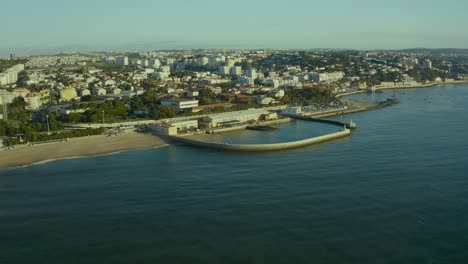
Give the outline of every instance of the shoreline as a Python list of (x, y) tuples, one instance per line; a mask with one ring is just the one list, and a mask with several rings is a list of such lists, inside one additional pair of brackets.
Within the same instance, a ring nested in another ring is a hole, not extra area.
[[(105, 135), (100, 135), (83, 137), (71, 138), (69, 142), (49, 142), (31, 146), (23, 145), (18, 145), (9, 151), (7, 148), (0, 148), (0, 170), (43, 164), (59, 160), (93, 157), (120, 153), (125, 151), (138, 150), (168, 145), (166, 141), (154, 134), (143, 134), (135, 132), (127, 132), (110, 138)], [(346, 110), (342, 109), (335, 111), (310, 113), (307, 115), (317, 118), (321, 118), (367, 111), (389, 106), (390, 105), (378, 106), (383, 103), (367, 102), (369, 105)], [(468, 80), (459, 81), (436, 83), (431, 83), (414, 86), (379, 87), (375, 90), (400, 89), (429, 88), (433, 86), (448, 84), (452, 85), (463, 84), (467, 84)], [(337, 99), (355, 94), (365, 93), (366, 90), (337, 95)]]
[[(379, 109), (385, 107), (391, 106), (393, 103), (389, 104), (389, 103), (385, 101), (379, 102), (361, 102), (349, 100), (345, 99), (345, 97), (357, 94), (367, 93), (367, 90), (361, 90), (352, 92), (336, 95), (337, 99), (343, 102), (346, 102), (355, 108), (349, 109), (340, 109), (333, 111), (333, 110), (325, 112), (312, 112), (307, 114), (307, 116), (311, 116), (315, 118), (322, 118), (355, 113), (362, 112)], [(408, 86), (394, 86), (376, 87), (375, 90), (380, 91), (396, 89), (411, 89), (426, 88), (430, 88), (434, 86), (447, 84), (450, 85), (468, 84), (468, 80), (462, 80), (464, 81), (459, 81), (441, 82), (424, 84)]]
[[(376, 92), (377, 91), (383, 90), (400, 89), (408, 89), (425, 88), (429, 88), (433, 86), (446, 84), (451, 85), (468, 84), (468, 80), (462, 80), (460, 81), (439, 82), (433, 82), (431, 83), (414, 85), (404, 86), (398, 85), (400, 86), (391, 86), (375, 87)], [(366, 88), (361, 90), (355, 91), (336, 95), (336, 98), (340, 99), (339, 98), (361, 93), (365, 93), (367, 92)]]
[(151, 134), (144, 134), (133, 132), (128, 132), (116, 136), (108, 137), (105, 135), (101, 135), (85, 137), (72, 138), (67, 142), (57, 142), (28, 146), (17, 146), (10, 150), (6, 149), (0, 149), (0, 170), (42, 164), (59, 160), (81, 158), (115, 154), (126, 151), (137, 150), (162, 146), (168, 144), (163, 139)]

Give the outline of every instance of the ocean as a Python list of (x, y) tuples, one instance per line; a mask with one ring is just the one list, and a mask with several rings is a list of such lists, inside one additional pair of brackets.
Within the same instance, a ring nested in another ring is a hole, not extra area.
[[(0, 263), (303, 263), (468, 263), (468, 117), (468, 85), (443, 85), (437, 87), (386, 91), (381, 93), (353, 95), (351, 99), (367, 101), (397, 98), (399, 103), (390, 107), (343, 116), (343, 120), (352, 119), (358, 127), (350, 137), (298, 149), (269, 152), (248, 153), (196, 148), (180, 144), (94, 157), (64, 160), (11, 169), (0, 170)], [(336, 126), (303, 121), (279, 125), (276, 131), (248, 131), (223, 135), (221, 139), (233, 143), (268, 143), (295, 140), (340, 130)]]

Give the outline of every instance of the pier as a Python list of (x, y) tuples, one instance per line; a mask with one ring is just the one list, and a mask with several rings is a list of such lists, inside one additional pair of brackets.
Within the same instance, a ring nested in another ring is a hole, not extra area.
[(199, 147), (217, 149), (222, 150), (239, 151), (243, 151), (252, 152), (281, 150), (288, 149), (297, 148), (320, 143), (337, 139), (345, 137), (350, 135), (351, 131), (348, 129), (344, 129), (344, 130), (337, 132), (324, 135), (296, 141), (279, 143), (265, 144), (238, 144), (222, 143), (202, 141), (187, 138), (179, 136), (162, 136), (172, 141), (184, 143), (192, 146)]

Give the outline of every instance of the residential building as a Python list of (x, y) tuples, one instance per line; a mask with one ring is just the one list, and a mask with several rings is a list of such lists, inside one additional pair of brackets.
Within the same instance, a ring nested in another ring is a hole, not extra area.
[(60, 97), (60, 101), (69, 101), (74, 99), (77, 97), (77, 93), (75, 89), (71, 87), (64, 87), (66, 88), (62, 88), (59, 93)]
[(246, 76), (250, 78), (254, 78), (253, 79), (257, 78), (257, 76), (256, 69), (250, 68), (252, 69), (247, 69), (246, 72)]
[(218, 73), (221, 75), (228, 75), (230, 70), (230, 67), (224, 66), (222, 66), (218, 68)]
[(42, 105), (42, 98), (40, 94), (36, 93), (29, 93), (24, 99), (28, 106), (26, 106), (26, 109), (30, 110), (34, 110), (39, 109)]
[(129, 65), (129, 61), (127, 56), (123, 56), (125, 57), (116, 57), (116, 64), (118, 65), (125, 66)]
[(432, 67), (432, 61), (428, 59), (425, 59), (424, 61), (423, 59), (422, 68), (427, 69), (431, 69)]
[(231, 75), (235, 75), (238, 76), (242, 74), (242, 68), (239, 66), (234, 66), (232, 67), (231, 67), (229, 72)]

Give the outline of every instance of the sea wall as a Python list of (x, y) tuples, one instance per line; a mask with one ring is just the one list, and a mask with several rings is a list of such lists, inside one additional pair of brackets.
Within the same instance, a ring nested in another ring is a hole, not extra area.
[(201, 141), (175, 136), (168, 136), (171, 140), (188, 144), (194, 146), (199, 147), (219, 149), (223, 150), (242, 151), (269, 151), (296, 148), (302, 147), (323, 142), (345, 137), (350, 135), (350, 129), (345, 129), (345, 130), (316, 137), (306, 139), (297, 141), (280, 143), (264, 144), (238, 144), (222, 143)]

